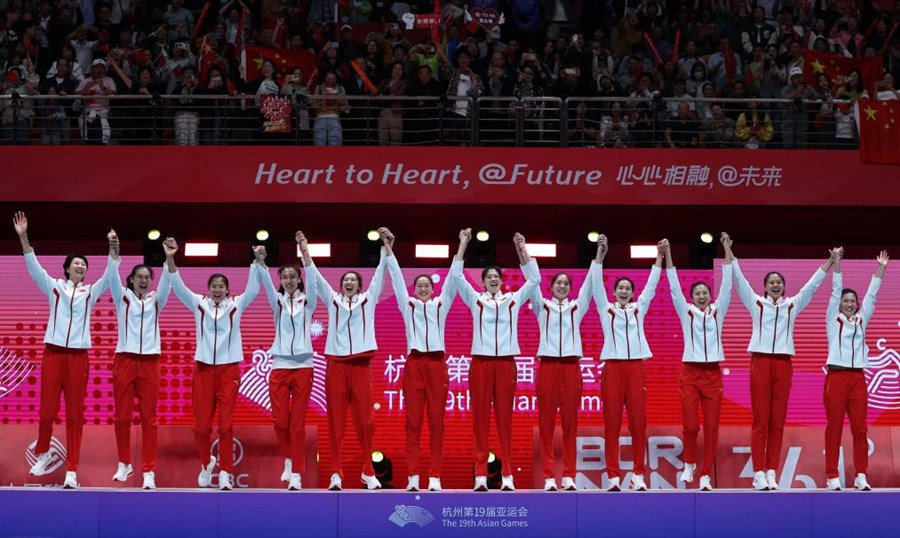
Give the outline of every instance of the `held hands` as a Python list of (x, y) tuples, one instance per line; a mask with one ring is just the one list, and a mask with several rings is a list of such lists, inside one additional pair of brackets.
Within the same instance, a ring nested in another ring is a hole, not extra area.
[(19, 236), (24, 236), (27, 232), (28, 226), (28, 222), (24, 212), (20, 211), (14, 214), (13, 220), (14, 228), (16, 232)]
[(843, 258), (844, 252), (843, 247), (837, 247), (829, 250), (830, 254), (830, 259), (834, 262), (838, 262)]
[(459, 239), (461, 244), (467, 244), (471, 241), (472, 237), (472, 228), (466, 228), (459, 231)]
[(112, 228), (108, 234), (107, 233), (107, 238), (109, 243), (110, 249), (117, 257), (120, 250), (120, 242), (116, 233)]
[(660, 241), (659, 241), (657, 245), (658, 254), (661, 255), (665, 255), (666, 251), (670, 249), (670, 244), (668, 240), (669, 239), (664, 239)]
[(393, 248), (395, 237), (390, 231), (387, 227), (380, 227), (378, 231), (380, 238), (384, 245), (388, 247)]
[(179, 248), (175, 239), (171, 237), (167, 237), (163, 242), (162, 245), (167, 258), (172, 258), (177, 252)]
[(267, 254), (265, 245), (260, 245), (252, 247), (253, 254), (257, 262), (262, 263), (265, 259)]
[(720, 236), (720, 241), (726, 251), (730, 251), (732, 246), (733, 242), (728, 233), (722, 232)]
[(885, 268), (887, 265), (889, 260), (889, 256), (887, 252), (887, 251), (882, 250), (876, 259), (878, 263), (881, 268)]
[(514, 236), (513, 241), (519, 251), (524, 251), (526, 247), (525, 239), (523, 235), (517, 232)]
[(597, 241), (598, 249), (599, 254), (600, 253), (601, 257), (605, 257), (608, 252), (608, 238), (604, 234), (600, 234)]
[(297, 231), (295, 234), (295, 239), (302, 252), (308, 251), (308, 241), (305, 235), (302, 231)]

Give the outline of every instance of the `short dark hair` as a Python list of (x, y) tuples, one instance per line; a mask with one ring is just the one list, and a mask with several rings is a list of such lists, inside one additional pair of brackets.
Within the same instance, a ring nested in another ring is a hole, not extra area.
[(89, 267), (88, 261), (85, 255), (78, 253), (68, 254), (63, 263), (63, 267), (64, 273), (67, 279), (71, 279), (68, 270), (70, 266), (75, 259), (80, 259), (84, 261), (85, 265)]

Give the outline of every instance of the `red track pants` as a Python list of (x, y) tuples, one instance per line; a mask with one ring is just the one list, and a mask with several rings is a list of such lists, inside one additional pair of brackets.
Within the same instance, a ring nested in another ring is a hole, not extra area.
[(327, 363), (325, 382), (326, 389), (327, 419), (331, 436), (330, 445), (332, 457), (332, 472), (342, 475), (342, 452), (347, 410), (350, 408), (360, 447), (363, 465), (362, 472), (370, 476), (375, 475), (371, 458), (375, 426), (374, 421), (372, 383), (370, 364), (375, 352), (371, 352), (348, 357), (338, 357), (326, 355)]
[(492, 402), (500, 447), (501, 473), (504, 477), (512, 474), (511, 457), (513, 404), (517, 381), (517, 373), (513, 356), (492, 357), (476, 355), (472, 357), (469, 380), (475, 447), (475, 476), (487, 476), (490, 421), (490, 414)]
[(221, 469), (231, 474), (234, 473), (233, 432), (233, 418), (240, 381), (240, 371), (237, 363), (217, 365), (195, 362), (192, 392), (192, 401), (195, 418), (194, 428), (195, 440), (201, 465), (205, 467), (209, 463), (213, 420), (217, 406), (219, 411), (218, 431), (219, 439), (219, 464)]
[(579, 364), (579, 357), (540, 357), (536, 381), (536, 392), (539, 420), (540, 446), (544, 478), (555, 478), (553, 466), (554, 460), (553, 437), (557, 412), (559, 408), (563, 435), (563, 476), (574, 478), (576, 471), (576, 446), (578, 414), (581, 399), (583, 382)]
[(683, 417), (684, 460), (685, 464), (697, 464), (697, 439), (700, 428), (699, 409), (703, 412), (704, 458), (700, 468), (700, 476), (709, 476), (715, 461), (719, 429), (719, 420), (723, 397), (723, 388), (720, 365), (717, 361), (713, 363), (684, 363), (677, 382)]
[(444, 440), (444, 420), (449, 382), (444, 351), (425, 353), (414, 350), (410, 353), (405, 364), (402, 383), (406, 410), (406, 453), (408, 468), (408, 476), (419, 475), (419, 454), (423, 417), (427, 411), (430, 440), (431, 464), (428, 475), (438, 479), (441, 475)]
[(295, 369), (273, 369), (270, 374), (269, 389), (273, 421), (276, 435), (280, 448), (283, 457), (292, 459), (292, 473), (305, 473), (305, 421), (313, 383), (313, 368), (297, 368)]
[(84, 404), (89, 372), (88, 350), (66, 348), (48, 344), (43, 353), (41, 365), (41, 383), (38, 439), (35, 448), (35, 454), (47, 453), (50, 449), (53, 424), (59, 412), (61, 392), (65, 399), (66, 421), (66, 435), (67, 471), (77, 471), (81, 445), (84, 420)]
[(142, 472), (154, 471), (156, 465), (158, 432), (157, 417), (157, 399), (159, 388), (159, 355), (143, 355), (128, 353), (116, 353), (112, 377), (115, 405), (114, 421), (117, 448), (119, 461), (126, 464), (131, 464), (130, 437), (135, 398), (137, 398), (142, 430)]
[(824, 391), (824, 400), (827, 422), (825, 433), (825, 464), (826, 478), (839, 478), (838, 462), (845, 415), (849, 415), (850, 426), (853, 440), (853, 459), (856, 473), (863, 473), (867, 472), (868, 454), (867, 425), (867, 389), (863, 371), (841, 371), (829, 370), (826, 379)]
[(752, 417), (751, 452), (754, 472), (780, 469), (781, 451), (789, 397), (792, 381), (792, 363), (790, 355), (776, 354), (751, 353), (750, 385)]
[(646, 422), (647, 391), (644, 365), (642, 360), (606, 360), (602, 374), (601, 389), (605, 435), (605, 450), (608, 478), (621, 478), (619, 442), (624, 407), (627, 412), (632, 440), (634, 474), (644, 475), (647, 445)]

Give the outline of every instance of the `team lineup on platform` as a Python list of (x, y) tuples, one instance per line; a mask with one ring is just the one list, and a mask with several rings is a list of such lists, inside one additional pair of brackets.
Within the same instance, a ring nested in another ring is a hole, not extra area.
[[(443, 423), (449, 382), (445, 360), (444, 327), (457, 294), (472, 313), (473, 327), (469, 380), (474, 439), (474, 491), (488, 491), (488, 440), (492, 407), (499, 444), (501, 491), (515, 491), (511, 462), (513, 402), (515, 397), (519, 310), (530, 301), (540, 330), (536, 384), (539, 442), (545, 491), (575, 490), (576, 434), (582, 390), (580, 325), (593, 300), (599, 312), (603, 336), (601, 394), (609, 491), (622, 490), (618, 437), (626, 411), (633, 443), (632, 490), (645, 491), (647, 382), (643, 361), (653, 357), (642, 327), (664, 267), (684, 338), (683, 366), (676, 383), (683, 413), (684, 467), (679, 480), (690, 484), (698, 474), (700, 490), (710, 490), (723, 394), (721, 362), (725, 360), (720, 329), (735, 288), (752, 321), (750, 387), (752, 415), (751, 446), (754, 490), (775, 490), (791, 384), (794, 324), (831, 269), (832, 287), (826, 315), (828, 350), (825, 390), (825, 473), (828, 489), (840, 489), (838, 464), (844, 416), (850, 416), (856, 489), (867, 490), (867, 391), (863, 370), (869, 366), (865, 334), (889, 258), (884, 250), (877, 256), (877, 268), (863, 299), (842, 284), (843, 247), (832, 248), (826, 260), (796, 295), (787, 296), (784, 277), (775, 270), (765, 275), (763, 295), (756, 294), (742, 273), (727, 233), (720, 234), (725, 256), (719, 293), (713, 298), (709, 284), (694, 282), (687, 298), (681, 290), (667, 239), (657, 243), (657, 258), (640, 295), (631, 279), (619, 278), (608, 294), (601, 275), (609, 241), (601, 235), (587, 277), (575, 297), (567, 273), (552, 275), (547, 298), (540, 289), (541, 275), (521, 233), (512, 238), (526, 282), (515, 292), (504, 292), (502, 268), (490, 265), (481, 272), (483, 290), (476, 290), (463, 274), (464, 257), (472, 229), (460, 230), (458, 250), (439, 294), (428, 274), (415, 277), (411, 297), (393, 250), (395, 237), (386, 227), (378, 230), (383, 245), (380, 260), (367, 289), (359, 272), (347, 271), (335, 290), (316, 270), (303, 232), (295, 233), (303, 264), (279, 266), (277, 291), (265, 263), (266, 247), (256, 246), (245, 292), (232, 296), (226, 275), (210, 275), (205, 296), (191, 291), (184, 283), (173, 259), (179, 248), (173, 237), (162, 241), (167, 264), (154, 291), (154, 270), (143, 263), (132, 268), (123, 288), (119, 273), (119, 239), (113, 230), (108, 234), (109, 256), (105, 272), (94, 284), (84, 284), (89, 262), (83, 254), (68, 254), (63, 265), (64, 278), (54, 278), (40, 265), (29, 242), (26, 214), (18, 211), (13, 219), (30, 276), (49, 300), (49, 316), (41, 361), (39, 431), (31, 475), (48, 474), (53, 421), (57, 418), (61, 395), (66, 403), (66, 488), (78, 488), (77, 469), (84, 421), (91, 311), (108, 287), (119, 324), (113, 372), (114, 420), (119, 463), (113, 481), (125, 482), (133, 473), (129, 434), (136, 399), (141, 420), (143, 489), (155, 489), (160, 343), (159, 316), (172, 292), (194, 314), (196, 328), (196, 348), (192, 384), (193, 431), (201, 468), (197, 485), (210, 488), (217, 463), (219, 489), (234, 488), (233, 417), (240, 380), (239, 363), (243, 361), (240, 318), (262, 288), (273, 313), (275, 336), (269, 352), (273, 358), (269, 389), (275, 434), (286, 465), (280, 479), (298, 491), (305, 468), (305, 419), (313, 383), (313, 351), (310, 326), (318, 300), (328, 309), (325, 388), (332, 471), (328, 490), (343, 489), (342, 452), (347, 413), (349, 409), (363, 458), (361, 481), (368, 490), (381, 488), (371, 460), (374, 432), (371, 362), (377, 350), (374, 313), (388, 275), (405, 325), (408, 353), (402, 380), (405, 416), (408, 491), (420, 490), (419, 458), (422, 423), (427, 418), (430, 432), (428, 490), (440, 492), (444, 437)], [(560, 485), (554, 476), (553, 436), (558, 410), (563, 431), (563, 471)], [(211, 455), (212, 425), (218, 408), (219, 461)], [(705, 457), (698, 461), (697, 449), (701, 409)]]

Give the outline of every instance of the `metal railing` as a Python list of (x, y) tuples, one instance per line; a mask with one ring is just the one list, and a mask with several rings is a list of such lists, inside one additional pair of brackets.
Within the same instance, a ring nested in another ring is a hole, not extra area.
[(0, 96), (3, 144), (232, 145), (443, 145), (561, 147), (649, 147), (845, 149), (858, 147), (853, 105), (845, 101), (799, 101), (778, 99), (723, 99), (604, 97), (532, 98), (308, 95), (304, 93), (273, 100), (267, 95), (139, 95), (96, 97), (76, 96)]

